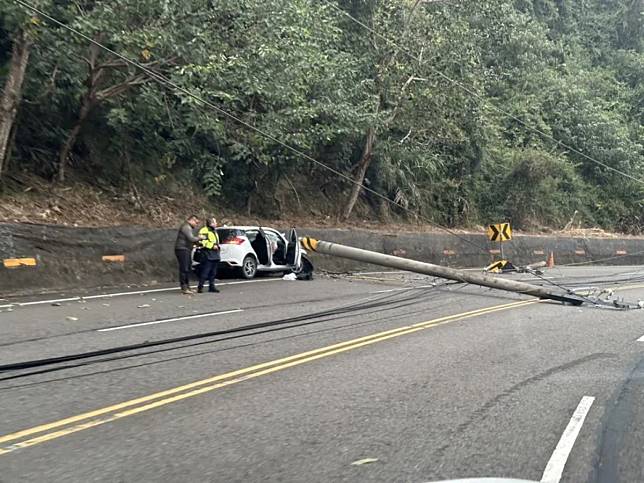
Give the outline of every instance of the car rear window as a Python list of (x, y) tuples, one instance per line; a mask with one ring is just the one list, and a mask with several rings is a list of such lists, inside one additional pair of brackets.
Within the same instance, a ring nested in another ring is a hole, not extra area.
[(221, 243), (225, 243), (228, 240), (232, 239), (236, 237), (241, 237), (246, 235), (244, 231), (239, 229), (219, 228), (215, 231), (217, 231), (218, 236)]

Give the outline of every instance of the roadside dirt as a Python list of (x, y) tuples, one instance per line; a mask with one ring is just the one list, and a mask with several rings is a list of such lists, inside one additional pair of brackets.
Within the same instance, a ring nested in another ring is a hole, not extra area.
[[(37, 178), (15, 177), (7, 183), (4, 194), (0, 194), (0, 222), (58, 225), (76, 227), (133, 226), (156, 228), (173, 228), (190, 214), (195, 213), (203, 218), (211, 213), (218, 217), (220, 224), (291, 226), (304, 226), (314, 228), (360, 228), (376, 232), (429, 233), (441, 233), (443, 229), (427, 224), (400, 222), (382, 223), (376, 220), (353, 219), (349, 222), (341, 222), (335, 217), (310, 213), (306, 216), (287, 215), (277, 218), (250, 217), (215, 204), (202, 195), (196, 194), (194, 188), (187, 186), (166, 193), (153, 196), (133, 191), (124, 193), (109, 189), (100, 189), (83, 182), (74, 182), (64, 186), (54, 185)], [(597, 228), (585, 229), (580, 228), (563, 231), (544, 228), (542, 231), (529, 233), (515, 232), (530, 235), (561, 235), (579, 237), (620, 238), (641, 238), (620, 234), (609, 233)], [(449, 231), (463, 234), (485, 232), (485, 226), (474, 226), (466, 228), (456, 228)]]

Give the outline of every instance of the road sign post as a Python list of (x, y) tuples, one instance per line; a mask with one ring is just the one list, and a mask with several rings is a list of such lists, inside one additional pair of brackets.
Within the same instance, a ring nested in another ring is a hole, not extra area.
[(488, 237), (490, 241), (497, 241), (500, 243), (512, 240), (512, 231), (511, 226), (509, 222), (504, 223), (492, 224), (488, 226), (487, 233)]
[(501, 260), (504, 260), (503, 244), (504, 242), (512, 240), (512, 231), (511, 226), (509, 222), (503, 222), (505, 223), (492, 224), (488, 226), (487, 233), (488, 237), (490, 241), (498, 241)]

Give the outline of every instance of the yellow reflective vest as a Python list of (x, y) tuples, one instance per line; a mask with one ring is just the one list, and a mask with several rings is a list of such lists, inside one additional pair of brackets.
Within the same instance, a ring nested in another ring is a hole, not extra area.
[(201, 246), (207, 249), (212, 249), (216, 248), (219, 244), (218, 236), (216, 232), (208, 227), (209, 226), (205, 226), (200, 229), (199, 234), (204, 236), (207, 238), (201, 241)]

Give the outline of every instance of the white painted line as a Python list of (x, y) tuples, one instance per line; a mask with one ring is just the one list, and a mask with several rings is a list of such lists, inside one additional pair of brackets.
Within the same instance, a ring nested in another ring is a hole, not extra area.
[(575, 410), (569, 423), (563, 433), (543, 473), (541, 480), (542, 483), (559, 483), (563, 473), (564, 468), (570, 453), (587, 415), (595, 399), (594, 397), (584, 396)]
[(235, 309), (233, 310), (216, 312), (186, 316), (172, 318), (155, 321), (131, 324), (122, 326), (111, 327), (102, 329), (97, 329), (98, 332), (106, 332), (140, 327), (152, 325), (162, 324), (172, 322), (194, 319), (215, 316), (227, 314), (243, 312), (243, 309)]
[(388, 274), (396, 274), (407, 273), (411, 273), (413, 272), (405, 271), (372, 271), (370, 272), (357, 272), (353, 274), (356, 275), (369, 275)]
[(636, 340), (639, 342), (644, 342), (644, 335), (638, 339)]
[(68, 298), (54, 299), (49, 300), (18, 303), (12, 304), (15, 306), (27, 306), (43, 304), (48, 303), (54, 303), (70, 301), (76, 301), (81, 300), (81, 297), (72, 297)]
[(432, 288), (436, 286), (437, 285), (431, 284), (433, 285), (424, 285), (409, 287), (382, 290), (370, 292), (368, 293), (372, 294), (376, 294), (393, 292), (398, 291), (402, 291), (418, 289), (425, 288)]
[[(175, 287), (169, 287), (167, 288), (150, 289), (144, 290), (134, 291), (83, 296), (78, 296), (66, 298), (41, 300), (29, 302), (15, 303), (1, 307), (21, 307), (55, 303), (72, 301), (87, 300), (118, 297), (123, 296), (172, 291), (179, 291), (179, 288)], [(257, 283), (281, 281), (281, 278), (276, 278), (272, 279), (248, 280), (218, 283), (218, 286), (236, 285), (241, 284)]]
[[(135, 295), (168, 291), (176, 291), (180, 290), (176, 287), (168, 287), (170, 288), (165, 288), (144, 290), (127, 292), (116, 293), (112, 294), (103, 294), (80, 297), (85, 300), (116, 297), (120, 296)], [(230, 282), (219, 283), (218, 285), (224, 286), (231, 285), (254, 283), (278, 281), (282, 279), (266, 279), (264, 280), (250, 280)]]

